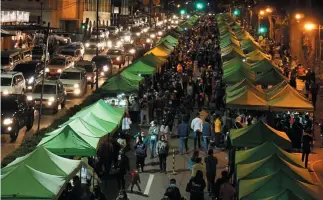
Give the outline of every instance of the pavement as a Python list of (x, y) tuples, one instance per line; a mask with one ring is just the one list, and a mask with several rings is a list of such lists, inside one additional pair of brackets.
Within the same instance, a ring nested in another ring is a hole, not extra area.
[[(29, 138), (37, 132), (38, 119), (39, 113), (38, 111), (35, 111), (35, 120), (32, 129), (27, 132), (25, 127), (20, 130), (20, 131), (16, 141), (12, 142), (11, 143), (10, 136), (7, 134), (2, 134), (1, 137), (1, 161), (7, 156), (17, 149), (17, 148), (23, 144), (24, 140)], [(50, 126), (53, 121), (60, 118), (60, 117), (64, 116), (68, 109), (76, 105), (77, 105), (81, 104), (86, 97), (90, 95), (95, 91), (95, 86), (92, 90), (90, 86), (88, 86), (87, 91), (82, 97), (68, 97), (67, 101), (66, 102), (66, 107), (62, 109), (61, 110), (60, 108), (58, 113), (53, 115), (45, 110), (44, 113), (41, 118), (40, 129)], [(92, 54), (85, 54), (84, 56), (84, 60), (90, 60), (96, 55)], [(106, 78), (100, 78), (99, 81), (99, 86), (100, 86), (108, 79)], [(112, 73), (115, 74), (118, 72), (118, 66), (114, 66)], [(103, 52), (99, 54), (102, 55), (106, 53), (106, 51)], [(126, 65), (127, 67), (127, 63), (126, 61)]]

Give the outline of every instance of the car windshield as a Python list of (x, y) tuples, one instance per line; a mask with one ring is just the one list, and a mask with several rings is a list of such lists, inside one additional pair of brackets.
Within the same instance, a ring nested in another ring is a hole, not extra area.
[(24, 76), (25, 75), (33, 72), (35, 72), (36, 66), (35, 64), (19, 64), (16, 66), (15, 67), (13, 71), (15, 71), (22, 72)]
[(60, 51), (60, 54), (65, 55), (71, 56), (75, 56), (75, 55), (74, 51)]
[(1, 99), (1, 107), (2, 113), (7, 111), (12, 112), (16, 111), (18, 107), (17, 101), (12, 98), (5, 98), (5, 97)]
[[(56, 94), (56, 85), (48, 85), (44, 84), (44, 94)], [(41, 93), (42, 89), (42, 85), (38, 84), (40, 85), (36, 85), (33, 91), (33, 93), (37, 93), (37, 94)]]
[(55, 59), (51, 59), (49, 62), (50, 65), (65, 65), (65, 59), (57, 58), (53, 58)]
[(76, 67), (83, 68), (87, 71), (85, 72), (93, 72), (93, 70), (92, 65), (84, 65), (76, 64), (75, 68)]
[(122, 51), (120, 50), (111, 49), (106, 53), (109, 55), (118, 55), (122, 54)]
[(1, 57), (1, 64), (4, 65), (9, 64), (9, 58), (7, 57)]
[(60, 77), (60, 79), (76, 80), (80, 80), (80, 73), (78, 72), (63, 72)]
[(11, 86), (12, 80), (11, 78), (1, 77), (1, 86)]

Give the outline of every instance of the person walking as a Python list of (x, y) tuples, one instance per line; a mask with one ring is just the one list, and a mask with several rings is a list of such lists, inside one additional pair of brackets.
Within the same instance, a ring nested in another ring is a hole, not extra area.
[(93, 192), (90, 198), (90, 200), (106, 200), (106, 198), (104, 194), (103, 194), (99, 185), (96, 185), (94, 188), (94, 194)]
[(220, 117), (220, 115), (216, 114), (214, 124), (215, 140), (215, 144), (218, 148), (219, 147), (221, 143), (221, 139), (222, 123)]
[(154, 121), (153, 120), (150, 124), (152, 125), (150, 126), (148, 131), (149, 139), (149, 145), (151, 154), (150, 157), (151, 159), (154, 158), (154, 154), (157, 141), (158, 137), (158, 129)]
[(197, 171), (196, 174), (196, 176), (192, 177), (186, 187), (186, 191), (190, 193), (190, 200), (204, 200), (204, 190), (206, 186), (205, 180), (203, 178), (203, 172), (201, 171)]
[(308, 127), (308, 129), (306, 129), (302, 137), (301, 141), (302, 143), (301, 142), (302, 154), (302, 162), (306, 163), (305, 164), (306, 169), (308, 165), (308, 158), (311, 151), (311, 149), (313, 145), (313, 138), (311, 134), (310, 135), (311, 131)]
[(194, 140), (194, 149), (196, 149), (196, 145), (198, 144), (198, 147), (201, 148), (200, 139), (201, 134), (202, 130), (202, 123), (203, 123), (201, 119), (200, 118), (200, 113), (197, 113), (195, 118), (192, 120), (191, 125), (191, 129), (193, 129), (194, 137), (195, 137)]
[(205, 165), (202, 164), (202, 157), (201, 159), (200, 157), (196, 159), (196, 163), (192, 166), (192, 171), (191, 176), (194, 177), (196, 176), (197, 171), (201, 171), (203, 174), (203, 178), (206, 178), (206, 170)]
[(209, 149), (208, 151), (208, 155), (205, 157), (204, 161), (206, 165), (206, 173), (207, 183), (207, 187), (209, 194), (209, 196), (213, 196), (211, 195), (214, 194), (214, 190), (213, 190), (215, 182), (216, 175), (216, 171), (218, 162), (218, 159), (214, 156), (213, 155), (213, 149)]
[(132, 173), (131, 174), (131, 192), (133, 192), (133, 188), (135, 184), (136, 185), (140, 193), (141, 191), (141, 189), (139, 183), (141, 183), (141, 179), (140, 178), (138, 169), (134, 169)]
[(189, 170), (192, 170), (193, 165), (196, 163), (197, 158), (199, 158), (199, 151), (197, 150), (196, 149), (193, 153), (192, 157), (191, 158), (190, 160), (189, 158), (188, 165)]
[(187, 154), (188, 150), (188, 142), (189, 128), (187, 122), (186, 124), (184, 120), (182, 120), (181, 124), (178, 125), (178, 134), (180, 138), (180, 153), (183, 154), (183, 146), (185, 146), (186, 152)]
[(136, 167), (138, 170), (140, 165), (140, 167), (142, 172), (144, 171), (145, 159), (147, 155), (146, 152), (146, 145), (143, 141), (141, 135), (140, 137), (139, 135), (138, 140), (135, 146), (136, 162)]
[(162, 135), (157, 143), (156, 148), (156, 152), (159, 157), (160, 172), (162, 172), (167, 173), (166, 168), (166, 162), (168, 154), (169, 148), (169, 146), (166, 140), (164, 135)]
[(122, 131), (126, 132), (130, 130), (130, 126), (132, 123), (129, 113), (127, 112), (125, 115), (125, 116), (122, 121)]
[(210, 121), (211, 120), (207, 117), (205, 120), (205, 121), (202, 126), (202, 133), (204, 144), (204, 152), (207, 153), (210, 141), (212, 135), (212, 131)]
[(181, 200), (181, 194), (179, 189), (176, 185), (176, 179), (172, 178), (173, 179), (170, 179), (169, 185), (165, 192), (164, 196), (168, 198), (170, 200)]
[(311, 96), (312, 100), (312, 104), (314, 108), (314, 110), (316, 109), (316, 105), (317, 97), (319, 89), (319, 88), (318, 84), (314, 83), (316, 82), (312, 80), (311, 82), (310, 89)]
[(118, 161), (118, 168), (117, 179), (118, 189), (125, 190), (125, 176), (130, 169), (129, 159), (122, 150), (120, 153), (120, 157)]
[(213, 188), (213, 192), (216, 199), (219, 199), (220, 195), (220, 191), (222, 184), (223, 184), (228, 180), (229, 180), (228, 172), (226, 171), (222, 171), (221, 173), (221, 177), (217, 179), (215, 184)]
[(228, 179), (226, 179), (224, 183), (221, 185), (219, 199), (224, 200), (233, 200), (235, 196), (235, 188), (230, 184)]

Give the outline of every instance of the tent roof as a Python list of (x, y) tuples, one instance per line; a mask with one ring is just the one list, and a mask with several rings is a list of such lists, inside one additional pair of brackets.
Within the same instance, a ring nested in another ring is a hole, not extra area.
[(257, 49), (261, 50), (262, 49), (260, 45), (254, 40), (250, 37), (249, 36), (246, 40), (242, 40), (241, 42), (241, 46), (243, 50), (252, 51), (256, 50)]
[(134, 83), (138, 83), (142, 81), (143, 81), (144, 78), (140, 76), (133, 74), (124, 70), (124, 71), (121, 72), (120, 75), (130, 82)]
[[(105, 93), (113, 94), (126, 93), (137, 91), (138, 91), (139, 87), (139, 81), (131, 81), (120, 74), (114, 76), (109, 79), (101, 86), (101, 90)], [(128, 73), (131, 73), (129, 72), (125, 71)], [(132, 74), (135, 76), (137, 75)]]
[(50, 151), (58, 155), (79, 156), (96, 156), (96, 149), (100, 139), (99, 137), (90, 136), (89, 134), (85, 134), (75, 131), (69, 124), (65, 126), (60, 128), (59, 128), (52, 132), (46, 134), (44, 138), (40, 142), (37, 146), (42, 146), (46, 148)]
[(139, 60), (143, 62), (149, 66), (157, 68), (156, 67), (159, 65), (161, 65), (168, 61), (167, 60), (161, 57), (159, 57), (155, 56), (152, 52), (151, 54), (146, 55), (140, 58)]
[(169, 51), (160, 47), (157, 46), (155, 47), (146, 53), (145, 55), (152, 53), (157, 56), (162, 57), (168, 57), (170, 53)]
[[(91, 113), (98, 118), (108, 122), (110, 122), (114, 124), (120, 124), (121, 121), (125, 112), (125, 110), (124, 108), (114, 107), (105, 103), (102, 99), (95, 103), (82, 109), (82, 110), (78, 112), (73, 116), (69, 119), (74, 119), (79, 117), (83, 118), (83, 116), (87, 115), (90, 113)], [(88, 121), (89, 123), (91, 122), (89, 121)]]
[[(140, 60), (139, 60), (135, 62), (131, 65), (125, 69), (125, 71), (135, 74), (145, 74), (150, 75), (154, 73), (156, 69), (153, 67), (152, 67), (145, 63)], [(156, 55), (158, 54), (153, 53)], [(148, 54), (147, 52), (146, 55)]]
[(288, 81), (288, 79), (282, 74), (280, 70), (275, 67), (272, 68), (272, 69), (264, 73), (256, 74), (256, 83), (259, 84), (270, 85), (274, 85), (279, 83), (285, 80), (286, 81)]
[(276, 173), (279, 170), (281, 170), (294, 179), (305, 183), (312, 184), (313, 184), (313, 181), (311, 176), (307, 168), (303, 168), (295, 166), (287, 162), (283, 159), (277, 155), (270, 155), (270, 156), (258, 161), (248, 164), (238, 164), (236, 168), (237, 172), (237, 179), (240, 180), (246, 180), (258, 178)]
[(269, 109), (266, 101), (250, 90), (247, 89), (247, 87), (243, 87), (234, 91), (236, 95), (228, 96), (226, 98), (226, 104), (228, 108), (241, 108), (248, 109), (263, 110), (267, 110)]
[(310, 112), (314, 111), (314, 109), (311, 103), (304, 97), (300, 94), (292, 87), (288, 84), (284, 86), (284, 84), (281, 84), (277, 89), (272, 91), (270, 94), (270, 98), (268, 102), (270, 106), (272, 111), (286, 111), (290, 110), (302, 112)]
[(240, 82), (234, 85), (230, 86), (226, 88), (226, 92), (227, 96), (229, 96), (233, 94), (235, 94), (234, 91), (243, 87), (247, 87), (248, 90), (250, 90), (258, 96), (265, 100), (266, 99), (266, 95), (263, 91), (259, 89), (254, 85), (247, 79), (245, 79)]
[(62, 191), (63, 186), (65, 185), (66, 181), (65, 177), (61, 176), (50, 175), (36, 170), (27, 165), (23, 164), (22, 165), (18, 165), (11, 170), (1, 176), (1, 198), (4, 199), (54, 199), (59, 196)]
[(282, 149), (272, 142), (267, 142), (251, 149), (243, 150), (236, 151), (235, 162), (235, 164), (247, 164), (252, 163), (258, 161), (275, 154), (282, 158), (283, 159), (287, 162), (291, 163), (292, 165), (304, 168), (304, 164), (301, 161), (298, 156), (287, 152)]
[(242, 80), (247, 79), (252, 82), (256, 81), (255, 80), (255, 73), (249, 70), (248, 66), (246, 66), (242, 64), (243, 65), (235, 65), (238, 67), (232, 68), (228, 68), (224, 70), (223, 78), (222, 79), (224, 84), (235, 84), (242, 81)]
[(257, 72), (267, 72), (273, 69), (273, 68), (277, 68), (273, 62), (271, 60), (267, 59), (263, 59), (251, 65), (251, 70)]
[(223, 49), (222, 48), (221, 55), (223, 60), (226, 61), (230, 60), (236, 57), (238, 57), (242, 59), (244, 56), (244, 54), (242, 50), (241, 49), (234, 46), (228, 46), (227, 48)]
[(246, 55), (246, 60), (248, 63), (255, 64), (258, 62), (265, 60), (269, 60), (269, 56), (258, 49), (255, 50), (247, 54)]
[(267, 124), (260, 120), (255, 124), (239, 129), (231, 129), (230, 132), (230, 137), (232, 145), (238, 147), (255, 147), (266, 142), (272, 141), (273, 142), (279, 146), (285, 149), (291, 149), (291, 141), (285, 132), (278, 131), (271, 127)]
[(1, 174), (7, 173), (15, 168), (19, 165), (27, 165), (32, 168), (36, 170), (47, 174), (67, 177), (71, 178), (78, 172), (82, 165), (82, 161), (67, 159), (56, 155), (52, 153), (43, 147), (37, 147), (34, 151), (24, 156), (16, 158), (13, 162), (10, 163), (5, 167), (1, 169)]
[(288, 176), (283, 170), (279, 170), (273, 174), (259, 178), (248, 180), (240, 180), (239, 185), (239, 199), (247, 200), (256, 200), (268, 198), (286, 191), (287, 190), (292, 191), (295, 195), (300, 197), (303, 199), (310, 200), (319, 199), (317, 195), (319, 190), (318, 186), (305, 183), (294, 179)]
[(224, 62), (223, 65), (223, 69), (225, 70), (229, 70), (227, 69), (234, 68), (232, 69), (239, 67), (237, 66), (243, 65), (246, 69), (250, 68), (250, 65), (247, 63), (243, 61), (244, 60), (239, 57), (236, 57), (232, 59)]

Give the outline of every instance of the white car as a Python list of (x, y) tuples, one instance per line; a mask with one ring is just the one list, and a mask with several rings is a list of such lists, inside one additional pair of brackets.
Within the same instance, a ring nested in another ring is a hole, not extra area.
[(71, 94), (75, 96), (80, 96), (82, 95), (86, 92), (87, 86), (86, 70), (83, 68), (69, 68), (65, 70), (64, 70), (60, 76), (59, 80), (63, 83), (65, 90), (66, 94)]
[(1, 93), (2, 95), (15, 94), (23, 94), (26, 90), (26, 82), (24, 77), (22, 73), (20, 72), (10, 71), (12, 72), (2, 72), (1, 75)]
[(71, 56), (54, 56), (49, 62), (45, 70), (45, 74), (46, 72), (48, 76), (55, 76), (59, 75), (67, 68), (74, 67), (74, 62)]

